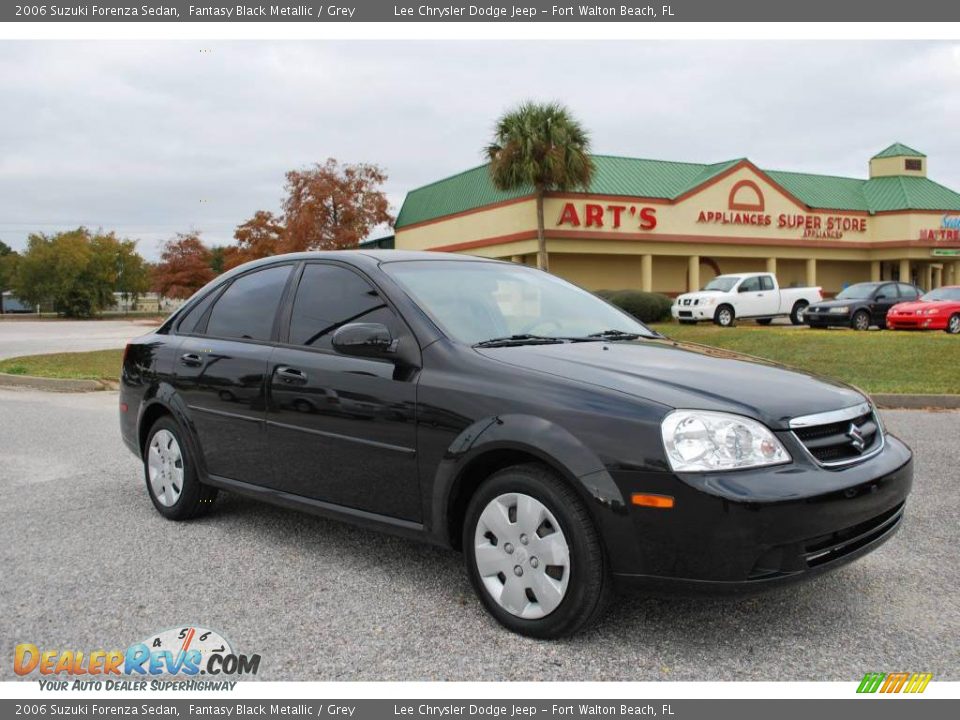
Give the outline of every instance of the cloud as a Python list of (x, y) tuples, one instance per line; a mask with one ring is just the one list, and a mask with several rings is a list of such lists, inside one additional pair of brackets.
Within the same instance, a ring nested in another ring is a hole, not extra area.
[(396, 212), (407, 190), (477, 164), (496, 115), (523, 99), (557, 99), (567, 104), (592, 132), (594, 150), (610, 154), (707, 162), (747, 156), (761, 167), (864, 176), (869, 156), (896, 140), (928, 153), (932, 178), (960, 189), (960, 136), (952, 128), (960, 108), (960, 95), (951, 91), (960, 79), (960, 46), (955, 43), (678, 41), (556, 42), (327, 42), (1, 42), (0, 46), (0, 238), (19, 248), (30, 231), (48, 232), (84, 224), (141, 239), (141, 251), (154, 258), (162, 241), (178, 231), (200, 229), (210, 242), (229, 243), (234, 227), (258, 209), (278, 209), (285, 171), (334, 157), (342, 161), (379, 163), (390, 174), (387, 190)]

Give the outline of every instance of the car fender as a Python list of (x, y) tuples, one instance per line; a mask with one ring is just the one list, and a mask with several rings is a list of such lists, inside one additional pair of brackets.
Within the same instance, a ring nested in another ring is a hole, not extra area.
[(160, 382), (150, 387), (145, 395), (140, 407), (137, 424), (138, 438), (143, 429), (142, 424), (152, 407), (161, 406), (172, 415), (183, 430), (185, 441), (201, 477), (206, 477), (206, 468), (194, 425), (191, 419), (186, 403), (173, 385), (167, 382)]
[(451, 536), (451, 510), (468, 468), (486, 454), (502, 450), (516, 450), (537, 458), (560, 474), (578, 493), (585, 503), (604, 540), (622, 542), (622, 538), (631, 534), (627, 504), (618, 486), (598, 456), (567, 429), (549, 420), (537, 416), (518, 414), (505, 414), (478, 420), (462, 431), (450, 445), (434, 477), (431, 514), (431, 533), (436, 541), (445, 545), (457, 545), (459, 538)]

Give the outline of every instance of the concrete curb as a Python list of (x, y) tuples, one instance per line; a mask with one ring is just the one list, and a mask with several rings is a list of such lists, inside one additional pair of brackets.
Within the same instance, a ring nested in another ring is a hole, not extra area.
[(70, 379), (48, 378), (0, 373), (0, 387), (17, 387), (54, 392), (74, 393), (79, 392), (89, 392), (105, 389), (105, 385), (96, 380), (84, 379)]
[(884, 409), (960, 409), (960, 395), (916, 394), (887, 394), (879, 393), (870, 395), (877, 407)]

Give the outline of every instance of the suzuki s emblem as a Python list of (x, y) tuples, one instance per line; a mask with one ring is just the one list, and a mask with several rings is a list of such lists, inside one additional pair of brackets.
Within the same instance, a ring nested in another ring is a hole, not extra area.
[(862, 433), (855, 423), (851, 423), (847, 432), (846, 435), (850, 439), (850, 443), (855, 450), (859, 453), (862, 453), (866, 444)]

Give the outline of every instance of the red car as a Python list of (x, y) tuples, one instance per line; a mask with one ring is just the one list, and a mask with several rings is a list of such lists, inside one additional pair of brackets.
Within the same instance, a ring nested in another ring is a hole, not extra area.
[(916, 301), (900, 303), (891, 308), (887, 316), (887, 325), (890, 330), (901, 329), (942, 330), (950, 334), (960, 334), (960, 286), (947, 286), (928, 292)]

